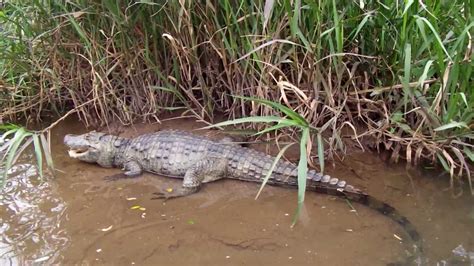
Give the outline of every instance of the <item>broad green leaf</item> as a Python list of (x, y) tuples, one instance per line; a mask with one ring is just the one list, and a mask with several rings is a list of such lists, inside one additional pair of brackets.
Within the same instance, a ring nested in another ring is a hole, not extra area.
[(8, 136), (14, 133), (19, 129), (17, 128), (13, 129), (11, 129), (2, 134), (2, 136), (0, 138), (0, 142), (1, 142), (5, 141)]
[[(255, 135), (260, 135), (283, 128), (291, 126), (299, 126), (295, 123), (297, 122), (294, 122), (295, 124), (280, 123), (280, 121), (278, 124), (273, 126), (260, 131), (254, 134)], [(291, 121), (293, 120), (289, 120), (287, 121)]]
[(300, 142), (300, 157), (298, 165), (298, 204), (296, 212), (293, 220), (292, 225), (293, 226), (295, 225), (298, 218), (303, 205), (306, 188), (306, 180), (308, 171), (307, 160), (307, 155), (306, 150), (309, 137), (309, 129), (304, 127), (302, 134)]
[(299, 125), (304, 126), (308, 126), (309, 124), (302, 116), (288, 107), (283, 105), (282, 104), (267, 100), (252, 97), (238, 96), (233, 96), (233, 97), (251, 101), (253, 101), (267, 105), (285, 114), (290, 118), (298, 122)]
[(19, 126), (13, 124), (9, 124), (9, 123), (7, 124), (0, 124), (0, 131), (2, 131), (6, 130), (13, 131), (11, 130), (15, 131), (20, 128), (19, 127)]
[(48, 131), (48, 138), (45, 137), (44, 133), (42, 134), (40, 134), (40, 138), (45, 156), (48, 167), (53, 173), (54, 169), (54, 166), (51, 151), (49, 143), (50, 137), (50, 131)]
[(6, 180), (8, 173), (8, 171), (12, 166), (13, 161), (16, 155), (17, 149), (18, 151), (19, 146), (27, 135), (32, 133), (30, 133), (26, 132), (23, 128), (19, 128), (15, 133), (14, 138), (13, 136), (13, 141), (7, 151), (6, 163), (5, 164), (5, 169), (2, 180), (2, 185), (4, 180)]
[(41, 151), (41, 145), (40, 140), (38, 134), (33, 134), (33, 136), (32, 136), (35, 153), (37, 161), (38, 168), (40, 177), (43, 178), (43, 163), (42, 159), (43, 159)]
[(202, 128), (202, 129), (206, 129), (225, 126), (238, 124), (245, 123), (269, 123), (278, 122), (282, 120), (283, 120), (283, 118), (276, 116), (258, 116), (254, 117), (246, 117), (222, 122), (207, 126)]

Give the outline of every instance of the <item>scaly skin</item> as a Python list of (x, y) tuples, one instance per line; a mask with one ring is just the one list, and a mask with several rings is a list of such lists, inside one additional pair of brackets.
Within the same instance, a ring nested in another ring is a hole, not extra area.
[[(71, 148), (69, 155), (80, 160), (98, 164), (104, 167), (124, 167), (124, 176), (131, 177), (138, 176), (144, 171), (162, 175), (183, 178), (182, 186), (170, 192), (156, 192), (157, 198), (169, 198), (185, 196), (197, 192), (202, 184), (224, 178), (235, 179), (252, 182), (262, 182), (274, 162), (274, 157), (261, 152), (229, 143), (227, 139), (217, 142), (204, 137), (181, 131), (168, 130), (142, 135), (131, 139), (119, 137), (93, 131), (83, 135), (67, 135), (64, 140), (65, 144)], [(366, 205), (391, 218), (403, 227), (421, 250), (420, 236), (413, 225), (395, 209), (389, 205), (376, 199), (336, 178), (332, 178), (327, 175), (322, 175), (311, 169), (307, 174), (307, 190), (339, 196)], [(276, 165), (267, 184), (290, 187), (297, 187), (297, 165), (281, 160)]]

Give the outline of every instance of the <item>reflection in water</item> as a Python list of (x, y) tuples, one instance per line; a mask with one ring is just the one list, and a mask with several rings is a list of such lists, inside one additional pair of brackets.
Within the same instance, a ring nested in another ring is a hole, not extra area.
[[(66, 206), (57, 193), (54, 188), (54, 182), (41, 182), (35, 165), (25, 163), (15, 165), (9, 172), (9, 176), (0, 196), (0, 211), (2, 214), (0, 217), (0, 265), (15, 265), (36, 262), (44, 262), (56, 260), (60, 253), (59, 251), (65, 247), (68, 242), (68, 237), (67, 233), (61, 226), (62, 221)], [(33, 161), (30, 155), (29, 161)]]

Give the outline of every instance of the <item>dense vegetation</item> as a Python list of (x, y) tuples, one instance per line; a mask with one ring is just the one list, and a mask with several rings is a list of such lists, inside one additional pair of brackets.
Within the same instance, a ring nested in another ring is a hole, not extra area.
[[(85, 124), (119, 120), (123, 125), (139, 120), (158, 119), (159, 113), (168, 110), (183, 109), (203, 120), (212, 121), (215, 113), (223, 113), (230, 119), (251, 116), (289, 115), (260, 102), (232, 96), (245, 96), (270, 100), (296, 111), (319, 134), (319, 143), (325, 142), (327, 157), (344, 148), (341, 131), (345, 128), (354, 132), (354, 139), (372, 139), (377, 146), (391, 151), (393, 160), (406, 159), (410, 164), (424, 161), (437, 162), (455, 178), (469, 181), (474, 159), (473, 146), (473, 50), (472, 43), (474, 2), (465, 0), (387, 1), (303, 1), (299, 0), (265, 1), (122, 1), (106, 0), (98, 1), (8, 0), (0, 12), (0, 117), (3, 121), (36, 120), (51, 114), (59, 116), (74, 108)], [(275, 129), (295, 125), (285, 122), (277, 122)]]

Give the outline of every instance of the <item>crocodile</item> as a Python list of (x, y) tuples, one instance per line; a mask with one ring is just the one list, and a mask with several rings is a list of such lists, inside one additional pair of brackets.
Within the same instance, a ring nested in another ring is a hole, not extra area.
[[(182, 178), (182, 184), (179, 188), (165, 190), (154, 193), (154, 199), (159, 198), (169, 199), (189, 195), (197, 192), (203, 184), (225, 178), (254, 182), (262, 182), (274, 163), (275, 158), (264, 153), (229, 142), (228, 137), (218, 141), (212, 140), (206, 137), (179, 130), (165, 130), (157, 132), (146, 134), (133, 138), (126, 138), (94, 131), (80, 135), (67, 134), (63, 141), (70, 149), (68, 153), (70, 157), (91, 163), (96, 163), (103, 167), (123, 167), (123, 177), (137, 177), (144, 171), (161, 175)], [(406, 232), (415, 243), (414, 247), (419, 253), (422, 249), (421, 238), (415, 227), (407, 218), (403, 216), (392, 206), (373, 197), (342, 180), (319, 173), (310, 169), (307, 173), (307, 190), (338, 196), (367, 206), (389, 217), (404, 228)], [(294, 188), (298, 186), (298, 169), (296, 165), (284, 160), (279, 160), (274, 167), (267, 184)]]

